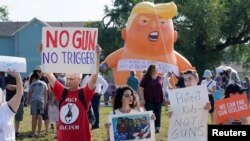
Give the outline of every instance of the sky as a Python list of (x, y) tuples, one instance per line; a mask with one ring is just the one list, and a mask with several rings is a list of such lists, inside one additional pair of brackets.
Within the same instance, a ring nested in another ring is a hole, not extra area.
[(0, 0), (0, 6), (6, 5), (8, 8), (9, 15), (8, 16), (10, 21), (29, 21), (35, 17), (43, 21), (94, 21), (101, 20), (104, 15), (104, 5), (108, 5), (110, 8), (113, 0)]

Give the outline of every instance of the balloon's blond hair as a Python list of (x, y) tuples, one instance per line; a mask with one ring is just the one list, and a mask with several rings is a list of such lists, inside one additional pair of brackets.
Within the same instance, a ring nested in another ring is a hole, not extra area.
[(128, 30), (133, 20), (136, 16), (138, 14), (145, 13), (156, 14), (158, 16), (163, 17), (161, 18), (172, 19), (175, 15), (176, 17), (177, 12), (177, 8), (174, 2), (165, 3), (155, 4), (151, 2), (143, 2), (136, 4), (132, 10), (130, 15), (128, 19), (127, 26)]

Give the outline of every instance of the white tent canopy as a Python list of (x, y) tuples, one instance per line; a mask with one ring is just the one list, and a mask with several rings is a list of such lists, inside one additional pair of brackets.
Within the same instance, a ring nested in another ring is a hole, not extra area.
[(230, 69), (235, 72), (238, 72), (236, 70), (229, 66), (224, 66), (222, 65), (220, 66), (216, 68), (215, 67), (216, 76), (219, 76), (221, 72), (223, 72), (225, 70), (229, 70)]

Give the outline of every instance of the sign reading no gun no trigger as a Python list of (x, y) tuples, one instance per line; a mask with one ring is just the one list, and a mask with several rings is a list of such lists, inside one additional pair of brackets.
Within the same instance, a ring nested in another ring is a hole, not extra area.
[(87, 73), (91, 74), (96, 73), (97, 68), (96, 67), (97, 58), (96, 55), (96, 49), (98, 33), (98, 28), (60, 28), (44, 27), (42, 33), (42, 37), (43, 49), (41, 57), (41, 63), (45, 72), (68, 73)]

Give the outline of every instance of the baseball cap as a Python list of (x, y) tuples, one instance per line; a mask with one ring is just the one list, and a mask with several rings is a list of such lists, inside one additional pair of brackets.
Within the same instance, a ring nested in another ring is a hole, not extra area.
[(236, 83), (232, 84), (229, 84), (226, 88), (225, 93), (237, 93), (237, 92), (241, 93), (248, 90), (246, 89), (248, 88), (245, 88), (240, 85)]
[(212, 77), (212, 72), (209, 70), (205, 70), (203, 76), (203, 77), (207, 78), (208, 77)]
[(41, 65), (37, 65), (34, 70), (42, 71)]

